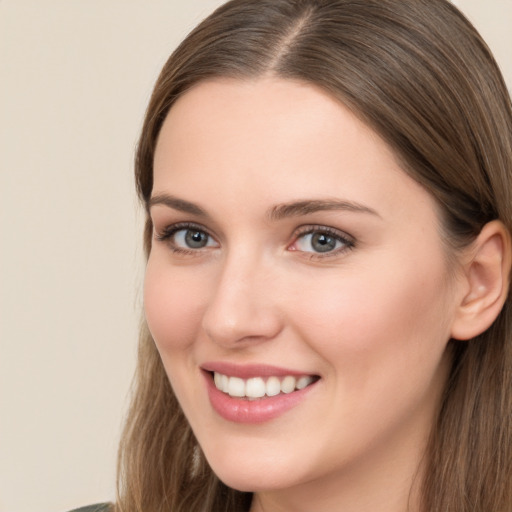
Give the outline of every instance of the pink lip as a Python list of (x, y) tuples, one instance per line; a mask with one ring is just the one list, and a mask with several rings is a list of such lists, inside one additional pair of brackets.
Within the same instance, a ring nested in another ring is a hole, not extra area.
[(209, 372), (214, 371), (227, 375), (245, 378), (261, 376), (306, 375), (303, 373), (291, 372), (287, 370), (283, 371), (277, 368), (265, 366), (260, 367), (255, 365), (240, 367), (222, 363), (221, 365), (214, 364), (216, 369), (209, 370), (212, 366), (208, 364), (202, 366), (210, 402), (213, 408), (222, 418), (235, 423), (254, 424), (266, 422), (276, 418), (298, 405), (304, 400), (312, 389), (316, 386), (316, 382), (301, 390), (297, 390), (288, 394), (284, 394), (253, 400), (232, 397), (217, 389)]
[(247, 365), (240, 365), (224, 362), (208, 362), (201, 365), (202, 369), (209, 372), (215, 372), (230, 376), (246, 379), (254, 377), (266, 377), (275, 376), (279, 377), (288, 375), (300, 377), (298, 376), (308, 375), (308, 373), (300, 372), (295, 370), (287, 369), (270, 365), (262, 365), (253, 364)]

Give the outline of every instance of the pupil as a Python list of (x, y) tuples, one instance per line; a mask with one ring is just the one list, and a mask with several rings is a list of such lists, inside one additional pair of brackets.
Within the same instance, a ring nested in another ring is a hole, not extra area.
[(318, 252), (328, 252), (334, 249), (336, 245), (336, 240), (332, 237), (324, 233), (316, 233), (312, 236), (312, 240), (311, 242), (314, 249)]
[(187, 231), (185, 238), (187, 245), (192, 248), (201, 248), (207, 245), (207, 236), (205, 233), (198, 231)]

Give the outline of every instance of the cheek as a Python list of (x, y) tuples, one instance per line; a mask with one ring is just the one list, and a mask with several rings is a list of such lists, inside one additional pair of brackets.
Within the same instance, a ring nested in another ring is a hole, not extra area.
[[(443, 264), (436, 267), (430, 264), (428, 275), (420, 273), (411, 263), (402, 262), (392, 267), (388, 265), (385, 272), (350, 272), (337, 281), (310, 283), (308, 300), (300, 304), (296, 301), (294, 308), (309, 342), (332, 365), (342, 365), (350, 374), (354, 370), (361, 380), (371, 378), (376, 369), (387, 371), (404, 364), (419, 364), (426, 354), (432, 357), (432, 363), (439, 359), (449, 338), (450, 313), (448, 289)], [(384, 268), (382, 263), (374, 268)]]
[(393, 277), (388, 271), (384, 279), (377, 274), (368, 273), (364, 279), (354, 273), (342, 280), (327, 293), (313, 286), (311, 300), (301, 306), (296, 302), (297, 319), (301, 322), (303, 338), (325, 363), (324, 371), (326, 389), (334, 389), (332, 402), (340, 403), (340, 413), (332, 422), (334, 430), (344, 432), (340, 439), (353, 439), (355, 450), (359, 439), (380, 435), (417, 418), (422, 418), (426, 424), (430, 421), (432, 409), (437, 402), (446, 378), (443, 356), (449, 336), (445, 293), (446, 289), (441, 274), (432, 273), (427, 281), (412, 269), (402, 268)]
[(157, 257), (150, 256), (146, 270), (144, 286), (144, 307), (147, 324), (159, 351), (161, 352), (186, 349), (193, 341), (198, 327), (201, 321), (202, 304), (205, 290), (199, 286), (200, 276), (186, 271), (174, 270), (163, 262)]

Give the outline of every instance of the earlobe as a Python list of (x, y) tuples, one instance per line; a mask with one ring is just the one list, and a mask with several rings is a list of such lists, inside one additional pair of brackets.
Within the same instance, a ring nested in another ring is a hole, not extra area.
[(457, 309), (451, 331), (452, 338), (460, 340), (468, 340), (480, 334), (490, 327), (499, 314), (504, 304), (508, 294), (511, 265), (511, 243), (510, 234), (501, 221), (493, 221), (486, 224), (475, 241), (470, 248), (468, 261), (464, 265), (464, 274), (463, 278), (466, 284), (465, 293)]

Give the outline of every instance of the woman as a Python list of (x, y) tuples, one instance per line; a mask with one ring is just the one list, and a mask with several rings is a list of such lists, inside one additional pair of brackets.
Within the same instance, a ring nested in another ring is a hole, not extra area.
[(512, 353), (510, 281), (512, 216), (512, 110), (509, 95), (489, 50), (469, 22), (446, 0), (234, 0), (221, 7), (193, 31), (169, 59), (158, 80), (149, 105), (136, 158), (136, 185), (147, 212), (145, 243), (148, 261), (145, 285), (145, 313), (135, 391), (120, 451), (119, 496), (113, 511), (340, 511), (508, 511), (512, 509)]

